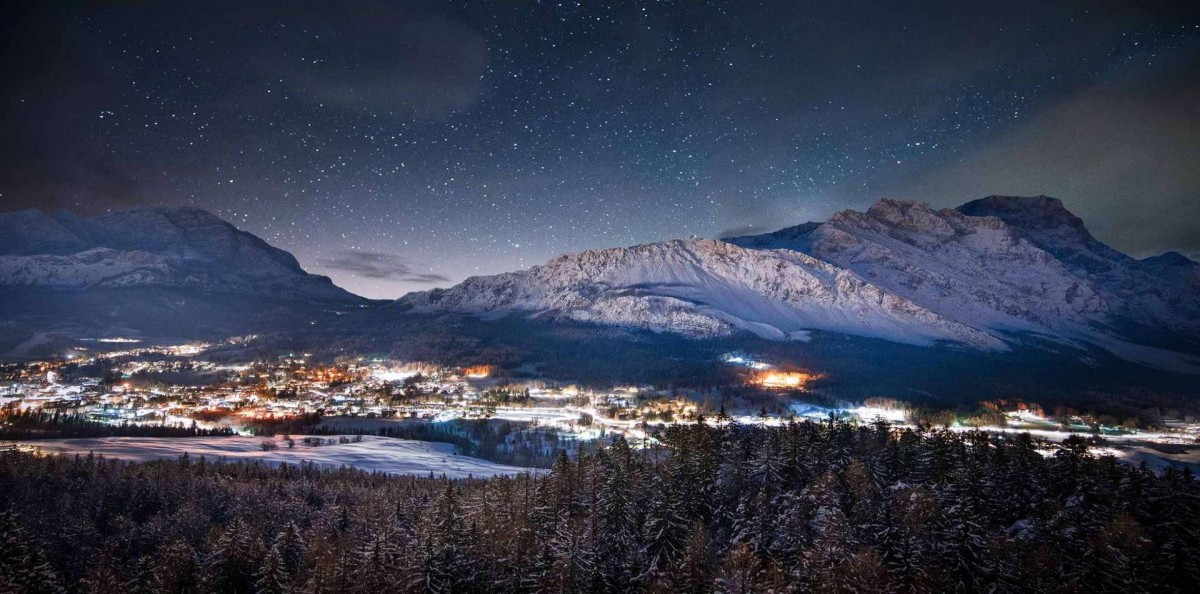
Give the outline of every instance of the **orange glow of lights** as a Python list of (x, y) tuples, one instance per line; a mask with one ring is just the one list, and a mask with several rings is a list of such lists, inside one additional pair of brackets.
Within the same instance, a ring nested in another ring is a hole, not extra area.
[(465, 368), (464, 375), (471, 378), (485, 378), (490, 376), (494, 369), (492, 365), (477, 365)]
[(799, 389), (803, 388), (808, 381), (814, 377), (811, 374), (799, 372), (788, 372), (770, 371), (757, 374), (753, 382), (767, 388), (790, 388)]

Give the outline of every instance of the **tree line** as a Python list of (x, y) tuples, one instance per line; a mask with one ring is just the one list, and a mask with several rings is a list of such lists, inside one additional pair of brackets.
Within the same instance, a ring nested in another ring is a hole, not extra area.
[(452, 480), (431, 476), (397, 477), (346, 469), (180, 460), (127, 464), (91, 456), (39, 457), (13, 451), (0, 456), (0, 592), (304, 592), (694, 592), (1068, 592), (1193, 591), (1200, 578), (1200, 485), (1189, 470), (1157, 472), (1089, 454), (1086, 443), (1072, 440), (1050, 455), (1028, 435), (899, 430), (890, 427), (804, 422), (777, 427), (680, 425), (663, 430), (660, 446), (638, 451), (619, 439), (599, 452), (557, 459), (551, 470), (517, 476)]
[(124, 420), (120, 423), (111, 423), (94, 419), (82, 414), (59, 411), (4, 409), (0, 411), (0, 440), (24, 440), (70, 438), (121, 437), (170, 437), (231, 436), (236, 434), (231, 428), (223, 427), (210, 429), (198, 427), (194, 421), (191, 425), (177, 424), (134, 424)]

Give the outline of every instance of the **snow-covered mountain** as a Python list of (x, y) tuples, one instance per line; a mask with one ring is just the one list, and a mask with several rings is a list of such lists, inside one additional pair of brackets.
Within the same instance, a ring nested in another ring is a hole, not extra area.
[(741, 329), (771, 339), (805, 338), (807, 330), (829, 330), (923, 345), (941, 340), (956, 341), (983, 348), (1003, 348), (1003, 344), (991, 336), (941, 316), (862, 279), (857, 275), (798, 252), (750, 250), (717, 240), (691, 239), (563, 255), (531, 270), (488, 277), (474, 277), (453, 288), (412, 294), (401, 299), (401, 304), (419, 312), (446, 310), (462, 312), (501, 314), (513, 311), (702, 336), (715, 336)]
[(1194, 300), (1177, 283), (1148, 271), (1157, 265), (1180, 271), (1197, 268), (1190, 260), (1143, 264), (1095, 240), (1079, 220), (1054, 198), (992, 196), (954, 209), (937, 209), (910, 201), (881, 200), (865, 212), (843, 211), (821, 225), (808, 224), (765, 235), (728, 239), (737, 245), (800, 251), (858, 274), (944, 316), (1012, 342), (1015, 333), (1037, 335), (1057, 341), (1097, 345), (1125, 359), (1182, 371), (1196, 370), (1197, 358), (1170, 351), (1175, 348), (1195, 352), (1200, 334)]
[(34, 209), (0, 214), (0, 312), (0, 356), (21, 358), (56, 354), (92, 339), (115, 336), (154, 339), (225, 338), (236, 335), (312, 327), (321, 321), (335, 319), (340, 312), (362, 309), (371, 302), (335, 286), (328, 278), (306, 273), (291, 255), (205, 211), (191, 208), (138, 208), (84, 219), (65, 212), (45, 213)]
[(293, 256), (203, 210), (192, 208), (137, 208), (84, 219), (64, 211), (47, 214), (35, 209), (0, 214), (0, 286), (76, 290), (122, 287), (164, 287), (194, 289), (199, 291), (335, 303), (355, 303), (363, 300), (334, 285), (327, 277), (305, 273)]
[(961, 352), (1003, 352), (1032, 345), (1088, 359), (1097, 347), (1129, 361), (1186, 373), (1200, 373), (1200, 265), (1175, 252), (1138, 261), (1101, 243), (1056, 199), (993, 196), (952, 209), (937, 209), (910, 201), (881, 200), (865, 212), (843, 211), (824, 223), (808, 223), (767, 234), (718, 240), (688, 239), (564, 255), (529, 270), (469, 279), (454, 287), (410, 294), (382, 309), (333, 285), (327, 278), (309, 274), (288, 254), (200, 209), (140, 208), (89, 218), (30, 210), (0, 215), (0, 351), (20, 350), (50, 334), (75, 336), (214, 336), (263, 331), (305, 332), (322, 325), (342, 330), (345, 312), (355, 311), (368, 328), (386, 327), (398, 311), (568, 320), (709, 338), (742, 333), (779, 341), (805, 341), (815, 330), (920, 346), (951, 345)]
[(844, 211), (824, 223), (809, 223), (764, 235), (715, 240), (681, 240), (565, 255), (525, 271), (471, 278), (455, 287), (407, 295), (398, 305), (415, 312), (451, 311), (493, 316), (511, 314), (569, 319), (705, 337), (747, 331), (769, 339), (805, 339), (808, 330), (822, 330), (920, 345), (946, 342), (983, 350), (1003, 350), (1034, 337), (1068, 346), (1096, 345), (1131, 361), (1187, 372), (1200, 371), (1200, 339), (1195, 312), (1196, 263), (1176, 254), (1138, 261), (1100, 244), (1056, 199), (992, 197), (953, 209), (936, 209), (914, 202), (881, 200), (866, 212)]
[(978, 217), (992, 216), (1002, 220), (1024, 239), (1052, 255), (1077, 278), (1093, 287), (1109, 307), (1109, 321), (1130, 331), (1139, 328), (1161, 334), (1175, 334), (1194, 343), (1200, 342), (1200, 265), (1175, 251), (1137, 261), (1095, 239), (1085, 227), (1082, 220), (1068, 211), (1059, 200), (1043, 196), (1027, 198), (992, 196), (965, 204), (957, 209), (962, 213)]

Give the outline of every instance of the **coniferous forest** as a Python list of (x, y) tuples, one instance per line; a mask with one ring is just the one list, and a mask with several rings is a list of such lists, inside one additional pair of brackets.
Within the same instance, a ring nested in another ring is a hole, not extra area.
[(345, 469), (217, 463), (195, 458), (132, 465), (94, 457), (38, 457), (13, 451), (0, 456), (0, 592), (210, 592), (233, 593), (419, 592), (1010, 592), (1193, 591), (1200, 582), (1200, 484), (1188, 471), (1157, 472), (1090, 455), (1078, 441), (1048, 456), (1028, 437), (808, 423), (772, 428), (697, 424), (668, 428), (658, 449), (637, 450), (622, 442), (574, 461), (561, 456), (551, 470), (530, 475), (454, 481), (435, 477), (392, 477)]

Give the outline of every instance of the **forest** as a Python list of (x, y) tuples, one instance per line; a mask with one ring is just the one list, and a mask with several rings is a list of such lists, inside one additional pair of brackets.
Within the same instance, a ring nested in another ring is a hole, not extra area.
[(130, 464), (94, 457), (37, 457), (21, 452), (0, 453), (0, 592), (219, 592), (223, 593), (556, 592), (1082, 592), (1193, 591), (1200, 578), (1200, 484), (1188, 470), (1158, 472), (1089, 454), (1085, 443), (1073, 439), (1051, 454), (1028, 436), (848, 425), (831, 421), (767, 427), (694, 423), (666, 429), (661, 446), (637, 451), (623, 441), (574, 459), (562, 454), (550, 470), (509, 477), (450, 480), (433, 476), (400, 477), (307, 465), (281, 467), (191, 459)]

